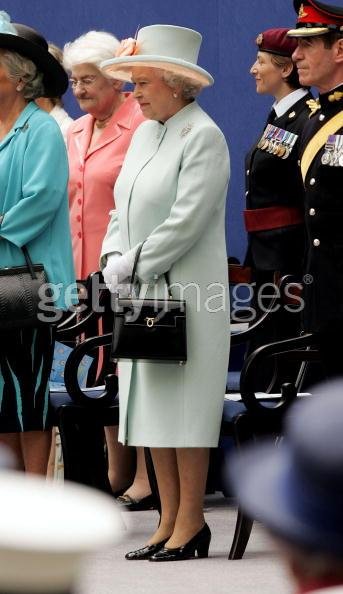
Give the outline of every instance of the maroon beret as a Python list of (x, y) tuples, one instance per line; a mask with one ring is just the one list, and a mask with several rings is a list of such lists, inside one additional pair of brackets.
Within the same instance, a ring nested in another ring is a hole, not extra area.
[(260, 51), (268, 52), (271, 53), (287, 57), (291, 57), (297, 46), (297, 41), (292, 38), (287, 36), (289, 29), (285, 28), (276, 28), (272, 29), (269, 29), (259, 34), (256, 39), (256, 43)]

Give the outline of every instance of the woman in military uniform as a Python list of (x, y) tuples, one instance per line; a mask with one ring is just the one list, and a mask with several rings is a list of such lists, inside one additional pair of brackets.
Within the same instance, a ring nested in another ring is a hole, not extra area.
[[(302, 88), (291, 56), (296, 47), (296, 42), (287, 36), (287, 28), (268, 29), (256, 38), (258, 49), (257, 58), (250, 71), (255, 78), (257, 94), (274, 96), (275, 101), (263, 132), (246, 156), (246, 195), (247, 207), (244, 213), (245, 224), (248, 235), (248, 249), (245, 264), (252, 267), (252, 279), (255, 283), (253, 302), (258, 317), (268, 306), (268, 297), (263, 298), (263, 294), (271, 296), (271, 286), (264, 287), (265, 283), (273, 283), (286, 274), (300, 276), (304, 250), (303, 200), (303, 187), (298, 165), (299, 136), (310, 112), (308, 101), (313, 99), (307, 88)], [(264, 329), (250, 343), (249, 352), (263, 344), (294, 335), (298, 332), (300, 316), (293, 312), (288, 312), (282, 309)], [(264, 389), (269, 379), (261, 372), (259, 388)], [(291, 378), (281, 372), (280, 383)]]

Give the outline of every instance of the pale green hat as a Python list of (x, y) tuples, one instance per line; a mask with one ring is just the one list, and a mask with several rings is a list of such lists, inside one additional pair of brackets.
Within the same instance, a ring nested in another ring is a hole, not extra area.
[(139, 30), (137, 37), (134, 55), (124, 55), (102, 62), (100, 67), (106, 74), (116, 79), (127, 81), (131, 81), (132, 68), (136, 66), (142, 66), (158, 68), (192, 79), (196, 83), (204, 87), (212, 85), (214, 81), (212, 76), (205, 70), (197, 65), (198, 56), (202, 39), (201, 34), (194, 30), (178, 26), (157, 24), (145, 27)]

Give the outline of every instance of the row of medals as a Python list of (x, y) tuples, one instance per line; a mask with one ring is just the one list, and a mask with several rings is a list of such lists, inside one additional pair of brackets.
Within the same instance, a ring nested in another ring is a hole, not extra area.
[(268, 124), (264, 131), (260, 140), (257, 145), (257, 148), (284, 159), (288, 158), (296, 142), (298, 135), (295, 134), (272, 125), (273, 124)]
[(335, 166), (339, 166), (343, 167), (343, 135), (330, 135), (326, 143), (325, 147), (325, 151), (322, 156), (321, 161), (323, 165)]

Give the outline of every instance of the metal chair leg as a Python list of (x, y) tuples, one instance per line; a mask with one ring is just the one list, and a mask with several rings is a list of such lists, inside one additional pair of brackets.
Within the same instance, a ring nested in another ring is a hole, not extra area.
[(102, 422), (96, 423), (93, 416), (89, 411), (78, 405), (68, 405), (59, 407), (58, 414), (58, 425), (60, 433), (64, 462), (64, 475), (66, 480), (70, 480), (96, 488), (108, 493), (112, 492), (108, 477), (108, 470), (104, 447), (104, 430)]
[(249, 519), (239, 508), (238, 510), (235, 531), (233, 540), (231, 548), (229, 553), (228, 560), (237, 560), (242, 558), (244, 554), (251, 532), (253, 524), (253, 520)]

